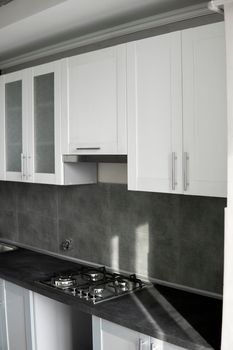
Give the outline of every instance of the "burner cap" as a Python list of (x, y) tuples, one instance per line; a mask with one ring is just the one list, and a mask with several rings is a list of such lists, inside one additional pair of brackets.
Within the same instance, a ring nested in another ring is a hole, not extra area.
[(71, 277), (73, 276), (64, 276), (60, 275), (62, 276), (55, 277), (53, 281), (54, 285), (57, 287), (65, 287), (63, 288), (73, 286), (76, 282), (76, 280)]
[(94, 287), (93, 290), (94, 295), (101, 296), (104, 290), (104, 288), (102, 287)]
[(88, 271), (83, 274), (84, 278), (88, 279), (90, 281), (94, 282), (99, 281), (103, 279), (104, 279), (104, 273), (100, 272), (96, 270), (91, 270), (89, 271)]
[(115, 286), (119, 287), (122, 291), (127, 291), (129, 289), (129, 285), (127, 281), (119, 277), (117, 278), (116, 278), (114, 282)]

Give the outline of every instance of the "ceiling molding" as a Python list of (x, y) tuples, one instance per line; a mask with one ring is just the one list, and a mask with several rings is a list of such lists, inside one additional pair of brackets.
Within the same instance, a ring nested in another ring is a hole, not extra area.
[(70, 50), (82, 47), (118, 37), (127, 35), (145, 30), (163, 26), (182, 21), (198, 17), (214, 14), (208, 7), (206, 3), (195, 5), (153, 16), (130, 22), (125, 24), (116, 26), (78, 37), (77, 38), (61, 42), (58, 44), (47, 46), (40, 49), (29, 52), (9, 59), (3, 60), (0, 59), (0, 69), (5, 69), (25, 63), (50, 56)]

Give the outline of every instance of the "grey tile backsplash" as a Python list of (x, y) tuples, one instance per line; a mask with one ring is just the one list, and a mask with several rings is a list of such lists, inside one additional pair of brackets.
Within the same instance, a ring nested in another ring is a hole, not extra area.
[(60, 247), (62, 240), (69, 238), (73, 238), (73, 245), (71, 250), (64, 254), (81, 259), (137, 273), (173, 283), (222, 294), (223, 267), (224, 215), (225, 199), (217, 198), (151, 193), (127, 191), (126, 185), (104, 184), (64, 187), (43, 185), (5, 182), (0, 181), (0, 237), (16, 241), (34, 247), (62, 254)]

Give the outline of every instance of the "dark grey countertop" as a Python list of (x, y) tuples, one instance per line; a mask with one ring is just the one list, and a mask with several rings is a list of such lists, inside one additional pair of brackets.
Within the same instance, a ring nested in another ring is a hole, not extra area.
[(0, 278), (10, 281), (18, 285), (56, 300), (73, 306), (82, 311), (111, 321), (131, 329), (191, 350), (220, 349), (221, 323), (221, 316), (222, 304), (220, 300), (174, 289), (155, 284), (154, 287), (141, 290), (134, 294), (127, 295), (123, 297), (111, 300), (95, 305), (90, 304), (73, 296), (66, 295), (58, 290), (49, 289), (34, 282), (50, 276), (54, 273), (78, 268), (79, 264), (40, 253), (21, 248), (11, 252), (0, 254)]

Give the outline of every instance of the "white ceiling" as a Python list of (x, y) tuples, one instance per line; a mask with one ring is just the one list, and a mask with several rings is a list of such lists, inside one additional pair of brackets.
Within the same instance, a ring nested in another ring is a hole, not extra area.
[(203, 0), (39, 0), (15, 0), (0, 8), (0, 60), (7, 59), (23, 53), (65, 40), (102, 29), (104, 29), (134, 20), (183, 7), (203, 3)]

